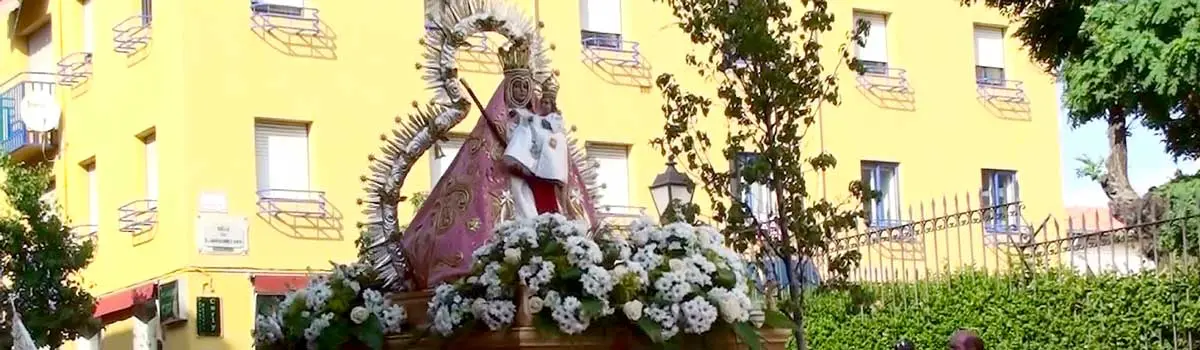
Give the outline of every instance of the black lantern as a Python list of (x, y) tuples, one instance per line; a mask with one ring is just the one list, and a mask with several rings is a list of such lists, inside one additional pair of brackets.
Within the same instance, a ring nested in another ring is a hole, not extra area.
[(695, 184), (688, 176), (677, 171), (675, 167), (675, 162), (672, 160), (667, 162), (667, 169), (662, 173), (658, 174), (650, 187), (652, 198), (660, 215), (664, 213), (671, 204), (682, 205), (691, 204), (693, 197)]

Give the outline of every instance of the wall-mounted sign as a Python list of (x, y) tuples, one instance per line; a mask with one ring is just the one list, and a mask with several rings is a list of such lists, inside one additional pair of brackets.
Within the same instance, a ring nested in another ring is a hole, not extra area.
[(236, 216), (219, 213), (199, 213), (196, 218), (196, 227), (197, 243), (201, 253), (210, 254), (245, 254), (248, 248), (247, 241), (249, 224), (247, 217)]
[(198, 336), (219, 337), (221, 334), (221, 310), (219, 297), (213, 297), (197, 297), (196, 308), (196, 327)]
[(186, 320), (187, 314), (184, 301), (185, 297), (186, 286), (181, 279), (159, 284), (157, 293), (158, 301), (160, 322), (164, 325), (169, 325)]

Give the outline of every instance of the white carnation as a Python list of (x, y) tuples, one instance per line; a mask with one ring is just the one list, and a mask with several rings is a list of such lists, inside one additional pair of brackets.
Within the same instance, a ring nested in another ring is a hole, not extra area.
[(632, 321), (638, 321), (642, 316), (643, 309), (643, 305), (639, 300), (634, 300), (623, 304), (622, 310), (627, 318)]
[(681, 310), (684, 317), (684, 332), (692, 334), (700, 334), (708, 331), (718, 316), (718, 312), (717, 308), (700, 297), (695, 297), (681, 305)]
[(533, 296), (528, 299), (528, 306), (531, 313), (536, 313), (540, 312), (545, 305), (545, 303), (543, 299), (537, 296)]
[(511, 264), (516, 264), (520, 262), (521, 256), (521, 250), (514, 248), (509, 248), (504, 250), (504, 262)]
[(361, 324), (366, 321), (371, 314), (365, 307), (359, 306), (353, 308), (350, 314), (350, 318), (353, 323), (357, 324)]

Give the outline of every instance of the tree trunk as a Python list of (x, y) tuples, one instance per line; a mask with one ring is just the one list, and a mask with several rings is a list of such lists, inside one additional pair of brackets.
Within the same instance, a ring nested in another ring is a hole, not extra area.
[(1110, 201), (1109, 206), (1112, 215), (1128, 226), (1148, 219), (1143, 215), (1144, 199), (1133, 189), (1128, 176), (1128, 131), (1127, 118), (1120, 108), (1113, 108), (1109, 110), (1107, 134), (1110, 150), (1109, 156), (1105, 162), (1105, 171), (1100, 179), (1100, 184)]

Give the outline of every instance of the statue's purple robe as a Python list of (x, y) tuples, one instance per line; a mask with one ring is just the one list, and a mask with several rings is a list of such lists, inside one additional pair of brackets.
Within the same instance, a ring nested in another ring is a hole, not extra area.
[[(430, 193), (427, 200), (417, 212), (401, 238), (402, 247), (410, 266), (411, 278), (417, 290), (432, 288), (443, 282), (449, 282), (470, 273), (472, 252), (490, 238), (495, 224), (502, 220), (510, 176), (518, 176), (502, 161), (507, 135), (498, 135), (496, 131), (507, 132), (510, 123), (502, 90), (507, 78), (495, 92), (487, 106), (486, 111), (467, 138), (449, 167)], [(570, 218), (578, 219), (582, 216), (594, 225), (598, 222), (593, 204), (576, 164), (570, 162), (568, 186), (558, 188), (563, 191), (566, 207), (560, 211)], [(488, 123), (494, 123), (500, 128), (494, 128)]]

